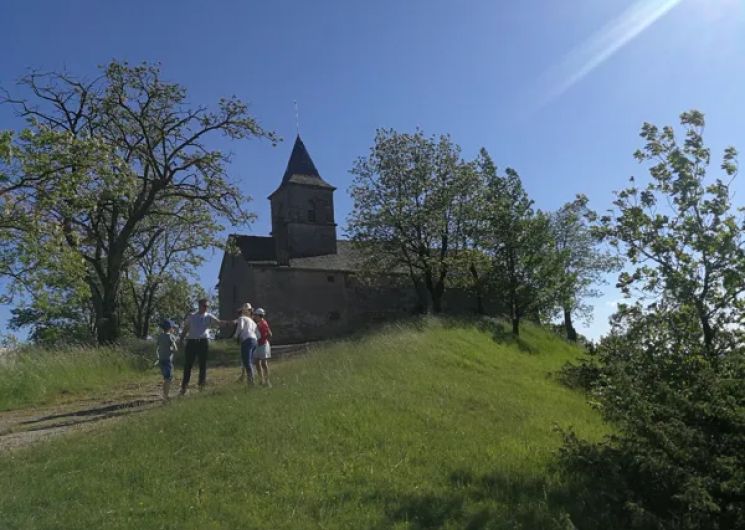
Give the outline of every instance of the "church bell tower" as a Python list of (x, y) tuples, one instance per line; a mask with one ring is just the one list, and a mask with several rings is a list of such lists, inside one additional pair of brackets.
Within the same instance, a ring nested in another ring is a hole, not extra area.
[(336, 254), (336, 225), (334, 218), (333, 193), (337, 189), (322, 179), (298, 134), (280, 186), (270, 196), (272, 223), (272, 235), (275, 241), (277, 259), (280, 265), (288, 265), (291, 258), (307, 257), (331, 254)]

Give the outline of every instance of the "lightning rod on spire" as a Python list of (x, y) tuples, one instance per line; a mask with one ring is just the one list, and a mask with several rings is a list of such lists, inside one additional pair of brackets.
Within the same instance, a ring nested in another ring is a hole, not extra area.
[(298, 137), (300, 133), (299, 108), (297, 101), (298, 100), (294, 100), (294, 104), (296, 121), (296, 130)]

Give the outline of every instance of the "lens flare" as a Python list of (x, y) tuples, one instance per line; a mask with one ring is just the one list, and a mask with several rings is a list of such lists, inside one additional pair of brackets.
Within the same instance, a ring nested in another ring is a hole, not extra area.
[(540, 106), (547, 104), (560, 96), (602, 64), (623, 47), (682, 2), (684, 0), (637, 0), (634, 4), (580, 45), (573, 49), (555, 66), (546, 73), (548, 90)]

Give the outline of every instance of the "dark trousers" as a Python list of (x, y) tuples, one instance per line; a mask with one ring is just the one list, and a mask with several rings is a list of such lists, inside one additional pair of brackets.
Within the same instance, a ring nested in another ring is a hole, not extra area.
[(198, 359), (199, 365), (199, 387), (203, 386), (206, 381), (206, 366), (208, 350), (208, 339), (190, 339), (186, 341), (185, 354), (185, 361), (182, 382), (182, 388), (187, 388), (190, 380), (191, 372), (195, 359)]

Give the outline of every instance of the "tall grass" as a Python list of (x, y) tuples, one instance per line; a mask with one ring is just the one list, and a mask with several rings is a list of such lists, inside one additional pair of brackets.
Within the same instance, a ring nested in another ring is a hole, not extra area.
[(73, 395), (101, 389), (113, 383), (132, 378), (134, 374), (143, 370), (147, 365), (141, 345), (128, 344), (108, 347), (74, 346), (52, 349), (33, 347), (26, 347), (6, 353), (0, 359), (0, 411), (27, 405), (46, 403), (64, 395)]
[(359, 340), (342, 341), (274, 366), (273, 390), (247, 389), (237, 384), (193, 398), (182, 399), (90, 435), (71, 435), (0, 459), (0, 483), (5, 485), (0, 507), (7, 528), (214, 528), (373, 528), (386, 529), (453, 528), (566, 528), (573, 509), (571, 492), (550, 465), (561, 440), (553, 425), (571, 426), (584, 437), (598, 439), (606, 429), (582, 396), (561, 385), (550, 374), (580, 353), (560, 339), (528, 325), (520, 341), (512, 341), (498, 325), (478, 326), (429, 320), (414, 326), (394, 326)]

